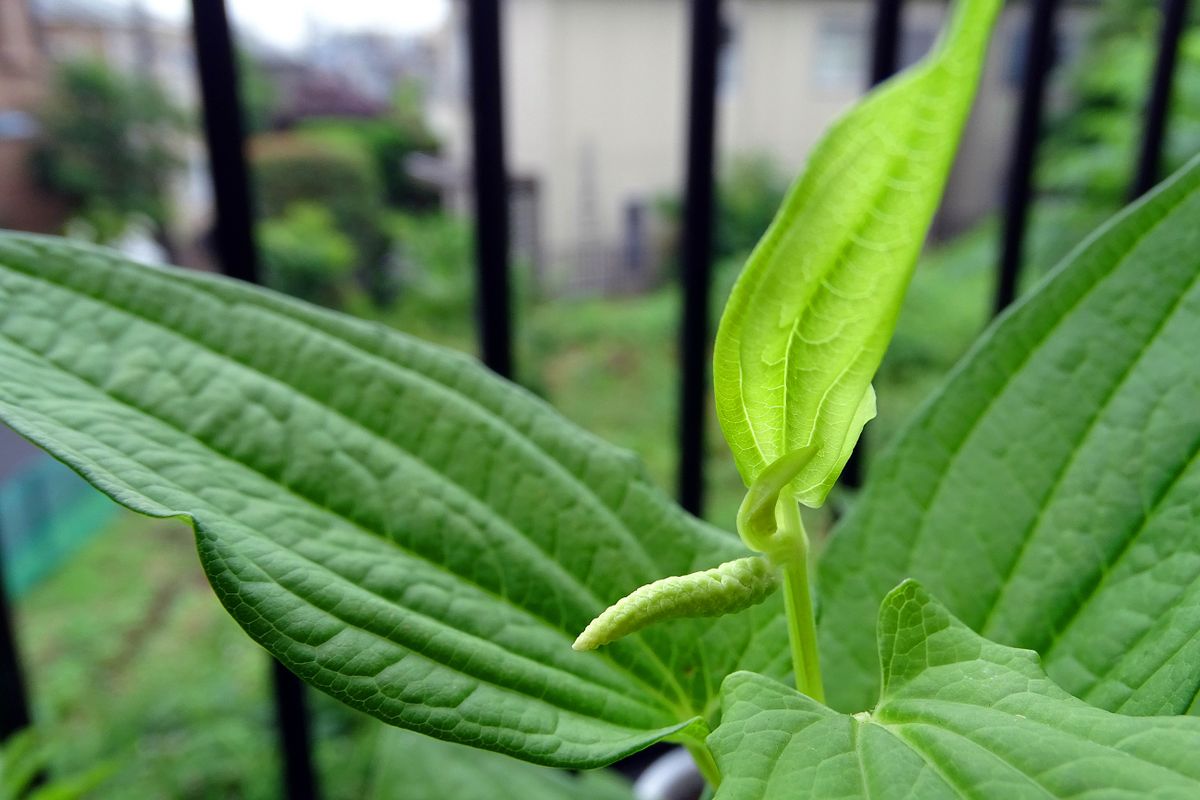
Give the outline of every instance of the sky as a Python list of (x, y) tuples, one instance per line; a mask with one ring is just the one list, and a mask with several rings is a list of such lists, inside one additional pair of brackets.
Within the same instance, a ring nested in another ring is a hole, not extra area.
[[(366, 29), (390, 33), (418, 33), (434, 29), (442, 22), (449, 9), (449, 0), (226, 0), (235, 24), (259, 38), (279, 47), (293, 49), (303, 44), (310, 26), (349, 30)], [(149, 10), (173, 19), (182, 19), (190, 8), (189, 0), (142, 0)]]

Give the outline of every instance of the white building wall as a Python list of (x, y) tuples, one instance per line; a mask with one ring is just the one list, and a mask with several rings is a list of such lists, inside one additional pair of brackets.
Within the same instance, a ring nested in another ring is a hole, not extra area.
[(631, 202), (651, 206), (657, 198), (676, 192), (682, 175), (685, 103), (686, 3), (670, 0), (518, 0), (505, 5), (505, 84), (511, 170), (514, 176), (533, 178), (538, 184), (542, 257), (550, 281), (570, 280), (570, 271), (587, 259), (601, 260), (621, 249), (626, 208)]
[[(504, 76), (510, 170), (515, 178), (533, 180), (539, 194), (537, 226), (544, 271), (552, 288), (572, 284), (596, 257), (620, 258), (627, 235), (627, 206), (638, 201), (651, 210), (657, 199), (681, 195), (685, 150), (689, 8), (688, 0), (508, 0), (504, 4)], [(730, 36), (720, 70), (718, 93), (719, 151), (723, 164), (739, 156), (767, 156), (785, 175), (795, 175), (825, 128), (863, 94), (868, 75), (871, 4), (870, 0), (726, 0), (725, 9)], [(1014, 44), (1025, 32), (1025, 7), (1006, 10), (995, 35), (980, 95), (935, 232), (958, 231), (994, 207), (1003, 189), (1015, 111)], [(911, 62), (929, 48), (941, 27), (946, 10), (943, 0), (912, 0), (905, 4), (901, 57)], [(434, 115), (451, 159), (470, 156), (467, 95), (457, 105), (435, 104)], [(1065, 13), (1064, 32), (1077, 38), (1084, 29), (1086, 12), (1073, 8)], [(462, 25), (461, 4), (448, 25)], [(466, 162), (455, 174), (469, 175)]]

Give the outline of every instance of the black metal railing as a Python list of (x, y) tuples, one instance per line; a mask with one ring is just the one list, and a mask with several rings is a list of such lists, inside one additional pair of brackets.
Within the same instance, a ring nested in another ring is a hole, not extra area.
[(680, 371), (677, 430), (678, 438), (678, 499), (683, 508), (696, 515), (703, 514), (706, 416), (708, 394), (710, 306), (714, 230), (716, 94), (717, 64), (719, 58), (721, 17), (719, 0), (693, 0), (691, 9), (690, 61), (681, 275), (683, 298), (679, 351)]
[(1185, 26), (1189, 8), (1189, 0), (1162, 0), (1162, 23), (1160, 29), (1156, 65), (1152, 75), (1137, 166), (1131, 185), (1129, 194), (1131, 199), (1138, 198), (1159, 181), (1172, 85), (1174, 80), (1179, 43)]
[[(710, 317), (715, 178), (716, 89), (722, 12), (720, 0), (690, 0), (691, 16), (689, 87), (681, 274), (683, 299), (679, 355), (680, 383), (678, 414), (678, 500), (697, 515), (704, 509), (706, 419), (711, 338)], [(513, 375), (509, 264), (508, 179), (505, 160), (500, 0), (467, 0), (474, 155), (472, 169), (476, 217), (476, 301), (480, 352), (484, 363), (501, 375)], [(260, 277), (253, 235), (253, 214), (233, 43), (224, 0), (192, 0), (193, 26), (217, 216), (215, 248), (225, 274), (254, 282)], [(1035, 193), (1033, 181), (1048, 77), (1054, 62), (1055, 21), (1061, 0), (1030, 0), (1022, 88), (1003, 207), (1001, 256), (997, 263), (994, 305), (997, 313), (1014, 300), (1019, 283), (1027, 221)], [(1141, 145), (1130, 190), (1131, 197), (1144, 193), (1158, 178), (1179, 41), (1187, 17), (1188, 0), (1163, 0), (1157, 60), (1149, 88)], [(302, 800), (318, 796), (304, 686), (277, 662), (273, 671), (282, 762), (281, 795)], [(30, 723), (30, 713), (3, 589), (0, 585), (0, 739)], [(876, 84), (896, 72), (902, 29), (903, 0), (875, 0), (871, 44), (870, 83)]]
[[(192, 0), (193, 30), (203, 111), (205, 139), (209, 155), (215, 210), (215, 249), (223, 274), (257, 284), (261, 278), (260, 263), (254, 237), (254, 216), (238, 75), (233, 38), (224, 0)], [(320, 795), (313, 765), (311, 727), (307, 710), (305, 685), (279, 662), (271, 658), (271, 675), (281, 756), (281, 781), (285, 797), (300, 800), (314, 800)]]
[(4, 548), (0, 545), (0, 743), (11, 734), (28, 726), (31, 721), (28, 697), (17, 651), (11, 611), (7, 602), (7, 591), (5, 585)]
[(1022, 68), (1022, 88), (1012, 154), (1005, 191), (1000, 259), (997, 269), (993, 310), (998, 314), (1015, 299), (1022, 264), (1027, 225), (1033, 194), (1033, 178), (1042, 125), (1046, 86), (1055, 56), (1055, 24), (1060, 0), (1033, 0), (1025, 50), (1026, 58)]

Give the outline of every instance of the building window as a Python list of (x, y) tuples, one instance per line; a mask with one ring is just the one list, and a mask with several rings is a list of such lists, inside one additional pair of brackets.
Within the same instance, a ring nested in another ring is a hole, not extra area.
[(720, 95), (729, 95), (735, 92), (740, 81), (740, 46), (736, 27), (727, 19), (722, 19), (721, 24), (717, 70), (717, 90)]
[(623, 258), (625, 265), (630, 272), (636, 274), (642, 273), (648, 265), (648, 243), (646, 219), (646, 203), (640, 199), (631, 199), (626, 202), (624, 212)]
[(814, 83), (818, 88), (827, 90), (860, 89), (865, 84), (867, 59), (865, 29), (861, 23), (845, 19), (825, 19), (820, 24), (813, 68)]

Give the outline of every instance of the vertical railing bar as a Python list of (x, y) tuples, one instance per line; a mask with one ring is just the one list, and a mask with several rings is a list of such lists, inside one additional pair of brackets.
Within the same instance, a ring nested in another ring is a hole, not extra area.
[(258, 258), (254, 241), (250, 186), (245, 154), (245, 138), (233, 44), (224, 0), (192, 0), (194, 41), (200, 84), (205, 134), (213, 183), (216, 218), (216, 247), (223, 274), (253, 283), (259, 282)]
[[(902, 26), (903, 0), (875, 0), (871, 33), (871, 59), (869, 67), (869, 88), (873, 88), (894, 75), (899, 68), (899, 45)], [(841, 485), (852, 489), (862, 486), (869, 437), (864, 436), (859, 441), (846, 464), (840, 478)]]
[(898, 70), (899, 52), (899, 44), (902, 22), (903, 0), (876, 0), (874, 17), (872, 27), (872, 42), (869, 85), (873, 87), (891, 77)]
[(512, 377), (513, 372), (509, 262), (509, 202), (503, 124), (501, 20), (499, 0), (470, 0), (467, 4), (471, 98), (472, 138), (476, 255), (476, 307), (480, 353), (484, 364), (501, 376)]
[(703, 511), (706, 414), (708, 395), (710, 312), (710, 291), (713, 255), (716, 82), (720, 42), (720, 0), (691, 0), (689, 95), (681, 273), (683, 307), (679, 350), (681, 378), (680, 383), (678, 431), (678, 499), (683, 508), (698, 516)]
[[(192, 0), (194, 41), (200, 82), (205, 134), (213, 183), (216, 218), (216, 247), (222, 270), (226, 275), (251, 282), (259, 280), (258, 261), (253, 232), (253, 214), (237, 71), (233, 41), (224, 0)], [(307, 709), (304, 683), (276, 660), (272, 659), (273, 694), (282, 760), (282, 795), (290, 800), (315, 800), (319, 794), (313, 767), (311, 727)]]
[(1129, 194), (1131, 200), (1141, 196), (1157, 183), (1160, 174), (1167, 119), (1170, 111), (1170, 99), (1180, 40), (1185, 27), (1189, 0), (1163, 0), (1157, 59), (1151, 81), (1150, 93), (1147, 101), (1139, 155)]
[(4, 577), (5, 561), (2, 530), (0, 532), (0, 742), (31, 724), (31, 716), (28, 699)]
[(1022, 263), (1024, 242), (1033, 190), (1033, 174), (1041, 127), (1047, 78), (1053, 63), (1054, 29), (1059, 0), (1031, 0), (1030, 18), (1027, 39), (1027, 48), (1017, 125), (1005, 195), (1002, 230), (1001, 253), (997, 268), (993, 308), (995, 313), (1004, 310), (1015, 298)]

